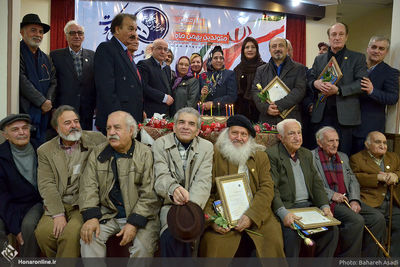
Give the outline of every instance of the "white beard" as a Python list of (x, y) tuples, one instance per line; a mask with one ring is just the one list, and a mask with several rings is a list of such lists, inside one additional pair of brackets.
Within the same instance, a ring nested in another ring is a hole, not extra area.
[(76, 141), (80, 140), (82, 133), (82, 131), (74, 131), (70, 133), (67, 135), (65, 135), (59, 131), (59, 134), (62, 139), (68, 141)]
[(216, 146), (219, 150), (222, 155), (230, 162), (236, 165), (245, 165), (250, 156), (257, 151), (265, 151), (265, 146), (256, 143), (253, 137), (249, 136), (248, 141), (244, 144), (240, 146), (235, 146), (229, 138), (228, 133), (229, 127), (228, 129), (223, 130), (217, 139)]

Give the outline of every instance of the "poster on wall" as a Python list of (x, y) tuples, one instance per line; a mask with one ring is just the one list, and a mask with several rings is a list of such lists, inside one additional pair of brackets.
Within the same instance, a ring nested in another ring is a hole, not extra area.
[[(110, 28), (113, 17), (119, 13), (128, 13), (136, 15), (137, 19), (138, 33), (140, 41), (139, 48), (135, 55), (135, 62), (143, 59), (146, 46), (158, 38), (164, 38), (168, 43), (170, 48), (174, 54), (176, 60), (181, 56), (190, 56), (194, 52), (200, 53), (205, 61), (209, 53), (215, 45), (219, 45), (223, 48), (225, 57), (225, 68), (232, 69), (240, 62), (241, 47), (244, 39), (249, 36), (255, 38), (259, 44), (261, 57), (265, 62), (271, 58), (268, 48), (269, 40), (276, 36), (286, 37), (286, 15), (269, 14), (261, 12), (241, 11), (230, 9), (180, 5), (146, 2), (109, 1), (75, 0), (75, 20), (85, 27), (85, 39), (83, 47), (94, 50), (101, 42), (112, 39)], [(171, 66), (176, 66), (174, 61)]]

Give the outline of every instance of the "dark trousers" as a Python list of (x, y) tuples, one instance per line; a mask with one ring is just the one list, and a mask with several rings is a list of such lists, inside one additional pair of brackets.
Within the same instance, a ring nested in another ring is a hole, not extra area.
[(334, 211), (334, 216), (343, 223), (339, 224), (340, 252), (339, 257), (359, 257), (362, 255), (368, 257), (377, 257), (379, 255), (379, 249), (372, 238), (364, 229), (364, 225), (366, 225), (381, 243), (383, 240), (385, 229), (385, 223), (383, 215), (381, 214), (375, 209), (361, 202), (361, 210), (358, 214), (354, 212), (344, 204), (336, 204)]
[[(390, 251), (389, 253), (391, 257), (400, 257), (400, 208), (394, 203), (393, 202), (392, 217), (391, 242), (391, 246)], [(385, 217), (386, 223), (388, 226), (389, 222), (389, 204), (390, 206), (389, 195), (391, 194), (387, 194), (386, 197), (381, 206), (377, 208)]]
[[(34, 231), (41, 217), (43, 212), (43, 208), (41, 203), (38, 203), (32, 207), (27, 213), (24, 218), (21, 225), (21, 231), (24, 242), (24, 245), (20, 246), (19, 253), (22, 257), (35, 257), (39, 256), (40, 250), (37, 243)], [(5, 227), (3, 220), (0, 217), (0, 240), (3, 244), (7, 239)], [(5, 240), (4, 239), (5, 236)]]
[(168, 228), (162, 233), (160, 240), (161, 257), (192, 257), (192, 254), (191, 243), (185, 243), (178, 240), (173, 237), (170, 232)]

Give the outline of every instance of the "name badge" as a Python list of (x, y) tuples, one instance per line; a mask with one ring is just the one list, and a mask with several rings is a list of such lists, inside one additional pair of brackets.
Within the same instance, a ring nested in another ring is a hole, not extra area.
[(73, 169), (73, 175), (79, 174), (80, 172), (81, 164), (78, 164), (74, 166)]

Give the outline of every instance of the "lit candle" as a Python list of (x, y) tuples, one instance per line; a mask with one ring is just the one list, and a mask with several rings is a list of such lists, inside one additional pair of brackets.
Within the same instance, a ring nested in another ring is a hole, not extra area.
[(218, 102), (218, 116), (222, 115), (220, 113), (220, 102)]
[(200, 107), (200, 102), (197, 103), (198, 109), (199, 114), (201, 114)]
[(211, 103), (211, 109), (210, 110), (211, 114), (210, 114), (212, 118), (213, 114), (212, 116), (213, 103)]
[(204, 102), (202, 105), (202, 110), (201, 114), (203, 117), (204, 111)]
[(234, 104), (232, 104), (232, 114), (234, 117)]
[(225, 116), (228, 116), (228, 111), (227, 104), (225, 104), (226, 113)]

